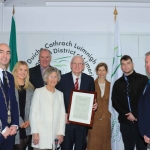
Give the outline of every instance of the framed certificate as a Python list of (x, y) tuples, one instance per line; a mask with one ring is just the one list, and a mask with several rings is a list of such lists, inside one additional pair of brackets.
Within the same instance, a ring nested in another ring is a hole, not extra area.
[(69, 123), (78, 124), (80, 125), (92, 127), (93, 124), (94, 114), (95, 113), (92, 108), (94, 103), (96, 102), (96, 92), (92, 92), (77, 90), (73, 90), (71, 93), (70, 98), (70, 102), (68, 112), (68, 117)]

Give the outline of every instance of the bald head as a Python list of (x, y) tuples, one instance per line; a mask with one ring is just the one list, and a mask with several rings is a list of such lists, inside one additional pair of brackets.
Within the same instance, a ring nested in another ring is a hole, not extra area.
[(0, 43), (0, 48), (6, 48), (10, 50), (9, 46), (5, 43)]
[(0, 67), (1, 69), (5, 69), (7, 64), (9, 63), (10, 59), (10, 49), (8, 45), (4, 43), (0, 43)]

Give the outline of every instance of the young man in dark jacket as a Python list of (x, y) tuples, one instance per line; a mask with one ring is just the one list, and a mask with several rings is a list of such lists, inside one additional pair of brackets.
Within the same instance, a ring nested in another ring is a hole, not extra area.
[(130, 56), (126, 55), (125, 55), (121, 58), (120, 62), (121, 64), (121, 68), (123, 72), (123, 76), (118, 79), (114, 84), (112, 92), (112, 104), (116, 111), (118, 112), (119, 116), (118, 118), (120, 123), (120, 130), (122, 134), (123, 143), (124, 143), (125, 150), (134, 150), (135, 144), (137, 150), (147, 150), (147, 145), (144, 141), (142, 137), (140, 136), (137, 125), (137, 115), (138, 103), (140, 96), (144, 89), (149, 79), (145, 76), (135, 72), (134, 69), (134, 65)]

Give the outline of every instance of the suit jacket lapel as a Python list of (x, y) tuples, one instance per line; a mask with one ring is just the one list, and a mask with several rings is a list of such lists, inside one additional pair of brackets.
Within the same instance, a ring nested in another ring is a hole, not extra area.
[(72, 75), (72, 73), (71, 71), (68, 75), (68, 82), (70, 85), (71, 89), (74, 89), (74, 83)]
[(84, 89), (84, 84), (83, 83), (87, 82), (83, 80), (85, 80), (84, 77), (83, 73), (81, 73), (81, 79), (80, 86), (80, 90), (83, 89)]

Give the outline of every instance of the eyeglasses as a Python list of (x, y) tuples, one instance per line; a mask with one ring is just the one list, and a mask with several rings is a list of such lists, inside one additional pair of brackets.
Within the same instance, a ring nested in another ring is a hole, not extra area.
[(75, 66), (81, 66), (85, 63), (71, 63)]
[(49, 76), (49, 79), (58, 79), (58, 76)]

